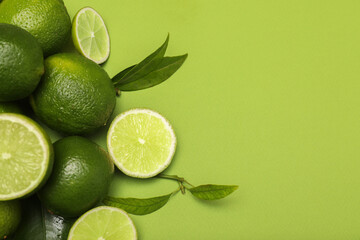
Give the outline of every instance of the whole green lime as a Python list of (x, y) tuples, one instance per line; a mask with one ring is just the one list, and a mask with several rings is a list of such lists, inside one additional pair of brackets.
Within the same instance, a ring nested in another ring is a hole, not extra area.
[(55, 213), (65, 217), (75, 217), (80, 215), (96, 205), (106, 196), (114, 171), (114, 166), (107, 152), (96, 144), (85, 138), (77, 136), (70, 136), (62, 139), (54, 143), (54, 149), (55, 157), (53, 171), (48, 181), (38, 194), (39, 197), (45, 207)]
[(90, 132), (106, 124), (115, 106), (116, 98), (114, 87), (108, 75), (99, 65), (88, 59), (75, 53), (61, 53), (49, 57), (45, 61), (45, 73), (39, 86), (31, 97), (31, 104), (35, 113), (44, 123), (55, 130), (69, 134), (82, 134)]
[(41, 47), (35, 38), (28, 32), (16, 26), (8, 24), (0, 23), (0, 102), (18, 100), (26, 97), (34, 91), (39, 82), (44, 71), (43, 58)]
[(66, 8), (62, 1), (56, 0), (4, 0), (0, 6), (0, 22), (13, 24), (23, 28), (32, 34), (39, 42), (43, 50), (45, 56), (53, 54), (59, 51), (70, 38), (71, 26), (71, 20)]
[(21, 206), (19, 201), (17, 200), (13, 200), (15, 201), (0, 201), (0, 239), (2, 239), (9, 235), (13, 234), (19, 225), (21, 218)]
[(17, 102), (0, 102), (0, 113), (23, 113), (23, 111)]

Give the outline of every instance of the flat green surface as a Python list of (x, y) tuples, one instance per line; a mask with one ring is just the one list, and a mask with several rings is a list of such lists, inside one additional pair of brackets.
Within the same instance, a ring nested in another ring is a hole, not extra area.
[[(104, 67), (111, 77), (126, 67), (138, 62), (162, 44), (170, 31), (169, 55), (178, 55), (188, 52), (189, 56), (182, 68), (168, 81), (154, 88), (137, 92), (123, 93), (117, 104), (116, 114), (134, 107), (147, 107), (160, 112), (172, 123), (178, 138), (178, 148), (173, 162), (166, 172), (186, 177), (193, 184), (211, 183), (239, 185), (239, 189), (227, 199), (212, 203), (195, 200), (190, 194), (184, 196), (177, 194), (163, 209), (146, 216), (133, 216), (141, 240), (165, 239), (180, 240), (204, 239), (247, 240), (267, 239), (288, 240), (329, 240), (333, 239), (360, 240), (360, 177), (360, 122), (360, 60), (360, 1), (348, 0), (339, 1), (289, 0), (226, 0), (222, 1), (204, 0), (80, 0), (74, 1), (64, 0), (71, 16), (84, 6), (91, 6), (101, 14), (107, 24), (111, 39), (111, 55)], [(116, 196), (148, 197), (167, 193), (176, 188), (178, 184), (164, 180), (134, 180), (118, 174), (111, 191)], [(92, 138), (105, 147), (106, 138), (104, 130)]]

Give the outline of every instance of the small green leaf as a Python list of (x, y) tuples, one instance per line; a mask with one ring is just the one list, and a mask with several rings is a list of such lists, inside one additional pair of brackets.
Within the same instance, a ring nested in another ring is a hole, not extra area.
[(171, 57), (164, 57), (160, 63), (157, 68), (150, 72), (146, 75), (141, 78), (131, 82), (123, 84), (121, 82), (118, 86), (119, 89), (123, 91), (132, 91), (144, 89), (152, 87), (159, 84), (163, 82), (176, 72), (182, 65), (187, 57), (187, 53), (186, 55)]
[(169, 35), (168, 35), (165, 41), (161, 47), (160, 47), (154, 52), (132, 68), (123, 75), (118, 76), (117, 74), (112, 80), (115, 86), (117, 87), (119, 83), (124, 84), (135, 81), (140, 78), (141, 78), (146, 75), (150, 72), (157, 68), (157, 67), (160, 63), (166, 51), (168, 44), (169, 39)]
[(112, 80), (114, 83), (115, 85), (115, 81), (116, 81), (120, 79), (124, 76), (132, 69), (137, 65), (132, 65), (134, 66), (131, 66), (125, 69), (113, 77)]
[(188, 189), (194, 196), (200, 199), (207, 200), (215, 200), (223, 198), (227, 196), (239, 188), (235, 185), (215, 185), (209, 184), (207, 185), (202, 185)]
[(131, 214), (138, 215), (145, 215), (153, 212), (159, 209), (165, 205), (171, 197), (172, 193), (170, 194), (152, 198), (141, 199), (133, 198), (122, 198), (106, 197), (102, 202), (106, 205), (120, 208)]

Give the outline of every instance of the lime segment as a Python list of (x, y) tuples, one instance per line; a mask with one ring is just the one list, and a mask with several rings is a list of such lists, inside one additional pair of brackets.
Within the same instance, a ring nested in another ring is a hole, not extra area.
[(103, 63), (108, 59), (110, 51), (110, 40), (108, 32), (105, 24), (101, 16), (93, 9), (89, 7), (87, 7), (80, 10), (75, 16), (73, 21), (72, 36), (74, 44), (76, 48), (81, 54), (99, 64)]
[(135, 227), (132, 221), (125, 211), (120, 209), (112, 207), (101, 206), (93, 209), (89, 211), (83, 215), (75, 222), (70, 231), (68, 238), (68, 240), (133, 240), (137, 239), (137, 235)]
[(176, 146), (176, 138), (173, 130), (169, 122), (162, 116), (158, 113), (148, 109), (133, 109), (119, 115), (115, 118), (110, 127), (107, 138), (107, 144), (110, 155), (118, 168), (126, 174), (133, 177), (146, 178), (154, 176), (163, 171), (170, 163), (174, 154)]
[(18, 114), (2, 113), (0, 115), (0, 201), (14, 199), (22, 197), (31, 193), (39, 186), (48, 175), (48, 171), (52, 164), (52, 148), (47, 137), (41, 128), (32, 120), (24, 116)]

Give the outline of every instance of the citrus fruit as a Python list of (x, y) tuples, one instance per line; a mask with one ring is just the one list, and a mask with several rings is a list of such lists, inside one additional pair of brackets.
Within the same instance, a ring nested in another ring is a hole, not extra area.
[(170, 164), (176, 148), (176, 138), (173, 130), (169, 122), (162, 116), (158, 113), (148, 109), (132, 109), (121, 114), (116, 117), (111, 124), (110, 128), (107, 135), (107, 146), (111, 157), (118, 168), (125, 174), (133, 177), (146, 178), (154, 176), (160, 173)]
[(0, 201), (0, 239), (3, 239), (12, 234), (13, 234), (19, 225), (21, 218), (21, 206), (19, 201), (18, 200), (14, 200), (12, 201)]
[(87, 212), (78, 219), (74, 224), (71, 229), (69, 233), (68, 240), (137, 240), (137, 235), (136, 230), (134, 224), (126, 212), (122, 210), (117, 208), (104, 206), (100, 206), (91, 210)]
[(107, 193), (114, 170), (114, 166), (106, 151), (96, 144), (85, 138), (77, 136), (70, 136), (62, 139), (54, 143), (54, 148), (55, 158), (53, 172), (47, 183), (38, 193), (39, 198), (46, 207), (53, 212), (64, 217), (75, 217), (80, 215), (94, 206), (103, 199)]
[(0, 102), (18, 100), (26, 97), (34, 91), (39, 82), (44, 70), (42, 50), (38, 42), (31, 34), (16, 26), (8, 24), (0, 23)]
[(72, 37), (75, 48), (84, 56), (92, 60), (98, 64), (105, 62), (108, 58), (110, 53), (110, 40), (108, 32), (105, 24), (101, 16), (93, 9), (89, 7), (86, 7), (78, 11), (73, 20), (72, 33)]
[(114, 87), (107, 73), (98, 65), (92, 61), (76, 53), (60, 53), (49, 57), (45, 61), (45, 73), (38, 87), (31, 98), (31, 103), (35, 113), (44, 123), (55, 130), (70, 134), (82, 134), (90, 132), (106, 124), (115, 106), (116, 98)]
[(19, 114), (9, 113), (0, 113), (0, 187), (0, 201), (16, 199), (31, 194), (40, 187), (47, 179), (51, 172), (53, 161), (53, 150), (48, 136), (39, 125), (29, 118)]
[(71, 30), (71, 21), (68, 13), (62, 1), (56, 0), (4, 0), (0, 6), (0, 22), (8, 23), (16, 25), (28, 31), (38, 40), (43, 50), (45, 56), (53, 54), (59, 51), (70, 38)]
[(21, 113), (23, 112), (21, 108), (17, 103), (13, 102), (0, 102), (0, 113)]

